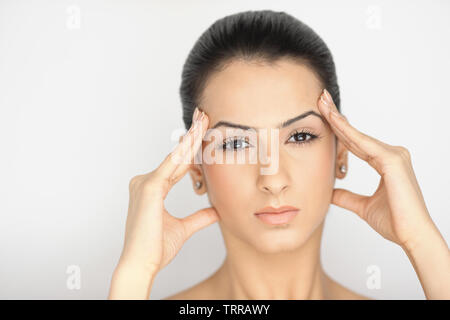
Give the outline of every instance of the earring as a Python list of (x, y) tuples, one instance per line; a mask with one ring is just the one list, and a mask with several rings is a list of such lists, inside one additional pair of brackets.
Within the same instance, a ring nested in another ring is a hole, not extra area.
[(347, 171), (346, 165), (341, 165), (340, 168), (340, 172), (342, 173), (346, 173)]
[(196, 189), (200, 189), (202, 185), (202, 182), (201, 181), (197, 181), (195, 184)]

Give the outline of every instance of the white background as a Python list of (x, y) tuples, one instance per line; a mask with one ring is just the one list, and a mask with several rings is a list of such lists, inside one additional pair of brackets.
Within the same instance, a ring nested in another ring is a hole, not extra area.
[[(312, 27), (326, 42), (334, 55), (341, 92), (343, 113), (356, 128), (389, 144), (405, 146), (411, 151), (415, 171), (432, 217), (448, 243), (450, 232), (449, 196), (450, 185), (449, 148), (450, 1), (205, 1), (0, 1), (0, 299), (106, 299), (111, 276), (121, 251), (128, 203), (128, 183), (133, 176), (153, 170), (176, 144), (170, 137), (174, 130), (183, 128), (179, 90), (182, 66), (195, 41), (214, 21), (226, 15), (246, 10), (269, 9), (288, 12)], [(362, 294), (378, 299), (423, 299), (424, 295), (416, 274), (405, 253), (396, 245), (382, 238), (354, 213), (331, 205), (324, 232), (321, 255), (325, 271), (340, 283)], [(226, 254), (219, 228), (216, 224), (199, 232), (189, 239), (175, 259), (157, 276), (151, 295), (152, 300), (163, 298), (203, 280), (218, 268)], [(176, 216), (183, 217), (208, 204), (207, 196), (197, 197), (192, 189), (189, 176), (185, 176), (172, 190), (166, 202), (166, 208)], [(376, 172), (354, 155), (350, 155), (348, 177), (335, 185), (368, 195), (372, 194), (379, 182)], [(81, 269), (81, 289), (72, 291), (67, 288), (67, 267), (75, 264)], [(381, 272), (381, 289), (369, 289), (367, 267), (377, 265)]]

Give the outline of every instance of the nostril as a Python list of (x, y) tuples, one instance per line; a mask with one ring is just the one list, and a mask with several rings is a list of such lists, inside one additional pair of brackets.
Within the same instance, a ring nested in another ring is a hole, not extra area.
[(289, 186), (285, 185), (280, 189), (281, 188), (276, 188), (266, 187), (268, 186), (263, 187), (264, 190), (269, 192), (273, 194), (276, 194), (281, 192), (285, 190), (285, 189)]

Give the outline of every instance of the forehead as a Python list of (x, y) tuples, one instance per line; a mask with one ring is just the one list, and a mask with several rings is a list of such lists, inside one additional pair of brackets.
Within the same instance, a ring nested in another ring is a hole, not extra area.
[(322, 89), (322, 85), (313, 71), (306, 65), (286, 59), (282, 59), (273, 64), (250, 62), (239, 60), (234, 61), (221, 71), (215, 73), (209, 78), (202, 95), (201, 108), (210, 116), (210, 125), (222, 119), (238, 121), (250, 125), (258, 126), (267, 124), (278, 123), (276, 119), (285, 119), (307, 110), (318, 110), (317, 101)]

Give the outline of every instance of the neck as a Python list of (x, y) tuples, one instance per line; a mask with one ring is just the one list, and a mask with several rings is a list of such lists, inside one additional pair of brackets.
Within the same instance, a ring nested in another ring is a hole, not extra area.
[(302, 246), (290, 251), (274, 253), (263, 253), (235, 238), (224, 237), (227, 250), (227, 255), (216, 275), (219, 287), (223, 289), (223, 293), (231, 300), (235, 299), (250, 300), (254, 299), (263, 300), (285, 299), (290, 300), (317, 299), (328, 299), (326, 295), (327, 277), (322, 268), (320, 260), (320, 246), (323, 227), (323, 222)]

